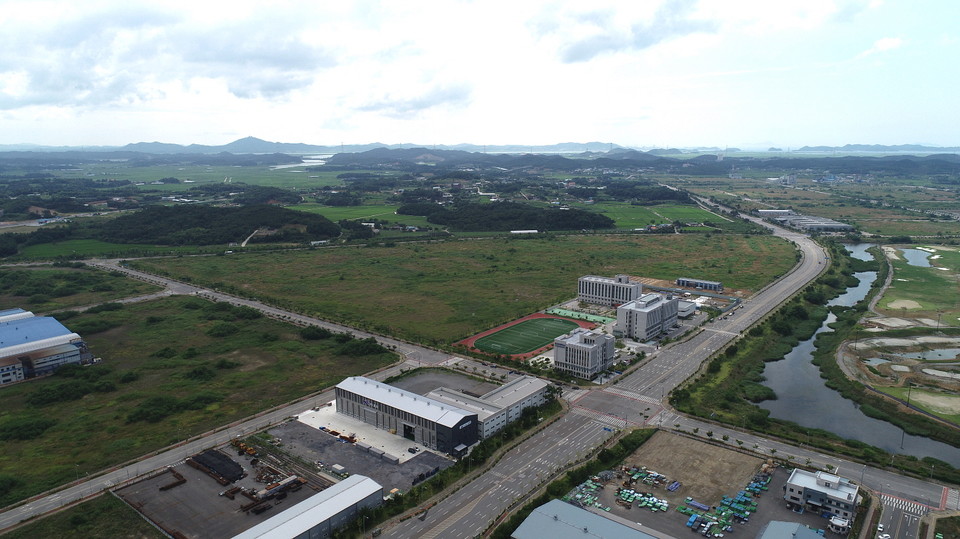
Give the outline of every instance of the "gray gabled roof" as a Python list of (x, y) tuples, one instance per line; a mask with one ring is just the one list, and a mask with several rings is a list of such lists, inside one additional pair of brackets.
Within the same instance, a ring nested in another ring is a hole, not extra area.
[(336, 387), (362, 396), (447, 427), (453, 427), (462, 420), (468, 417), (476, 418), (477, 414), (472, 413), (457, 407), (364, 377), (349, 377), (339, 383)]

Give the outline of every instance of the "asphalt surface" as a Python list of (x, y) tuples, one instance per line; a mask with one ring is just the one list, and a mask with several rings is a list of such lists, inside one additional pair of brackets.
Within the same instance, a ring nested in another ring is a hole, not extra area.
[[(754, 295), (728, 317), (715, 320), (687, 340), (659, 349), (639, 368), (605, 389), (565, 391), (564, 396), (573, 405), (570, 412), (504, 456), (492, 469), (429, 509), (425, 515), (384, 529), (385, 537), (476, 537), (508, 509), (519, 504), (540, 485), (587, 456), (619, 428), (632, 425), (661, 426), (691, 433), (712, 431), (714, 441), (728, 435), (728, 443), (765, 454), (832, 469), (883, 494), (884, 518), (889, 518), (891, 537), (916, 537), (913, 518), (933, 509), (957, 509), (958, 493), (929, 482), (908, 478), (718, 425), (682, 416), (663, 404), (663, 397), (696, 372), (704, 362), (819, 274), (826, 266), (826, 254), (815, 242), (801, 234), (774, 227), (775, 234), (795, 243), (802, 254), (800, 263), (784, 277)], [(219, 429), (126, 466), (122, 466), (0, 513), (0, 530), (107, 489), (151, 471), (183, 461), (188, 456), (243, 435), (275, 425), (313, 405), (333, 400), (333, 391), (328, 391)], [(186, 294), (253, 307), (268, 315), (300, 325), (312, 324), (364, 338), (371, 336), (405, 356), (405, 362), (370, 376), (381, 380), (398, 373), (400, 369), (429, 364), (452, 364), (464, 361), (449, 354), (280, 309), (254, 301), (139, 272), (121, 266), (118, 260), (96, 260), (88, 263), (109, 271), (116, 271), (165, 287), (168, 294)]]

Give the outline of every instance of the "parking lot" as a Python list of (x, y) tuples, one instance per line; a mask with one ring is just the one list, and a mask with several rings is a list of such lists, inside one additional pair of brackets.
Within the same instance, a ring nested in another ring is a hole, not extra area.
[[(691, 536), (691, 529), (685, 526), (689, 516), (676, 511), (678, 506), (686, 504), (687, 496), (712, 508), (718, 506), (723, 495), (733, 497), (748, 484), (765, 463), (762, 459), (710, 444), (661, 431), (623, 462), (628, 467), (644, 467), (667, 477), (667, 482), (660, 486), (638, 484), (631, 488), (651, 494), (670, 503), (667, 511), (655, 511), (644, 507), (626, 507), (616, 502), (618, 488), (623, 486), (623, 477), (606, 481), (596, 493), (598, 504), (610, 511), (594, 507), (589, 510), (606, 515), (614, 515), (633, 523), (640, 529), (650, 529), (677, 537)], [(757, 510), (750, 515), (748, 522), (733, 524), (733, 537), (757, 537), (767, 523), (776, 520), (801, 523), (815, 529), (824, 529), (826, 538), (845, 538), (826, 529), (829, 521), (811, 512), (799, 514), (788, 509), (782, 497), (783, 489), (791, 470), (786, 468), (771, 468), (771, 478), (767, 490), (756, 496)], [(664, 487), (675, 480), (682, 484), (676, 491), (670, 492)]]

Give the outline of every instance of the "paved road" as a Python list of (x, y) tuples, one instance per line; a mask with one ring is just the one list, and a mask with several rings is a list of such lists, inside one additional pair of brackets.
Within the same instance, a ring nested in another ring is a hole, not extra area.
[[(957, 498), (956, 491), (823, 455), (811, 450), (780, 443), (680, 415), (663, 404), (663, 397), (698, 370), (705, 360), (819, 274), (825, 266), (826, 256), (822, 249), (806, 236), (777, 228), (774, 233), (797, 244), (802, 254), (801, 263), (785, 276), (743, 303), (730, 317), (716, 320), (686, 341), (658, 350), (643, 366), (611, 387), (590, 391), (567, 391), (564, 396), (575, 406), (570, 413), (520, 445), (490, 471), (430, 509), (422, 521), (417, 517), (385, 531), (389, 537), (474, 537), (496, 519), (512, 502), (532, 491), (551, 474), (577, 461), (612, 435), (613, 429), (629, 425), (657, 425), (687, 432), (712, 430), (715, 440), (727, 435), (729, 442), (782, 458), (791, 457), (825, 467), (829, 464), (852, 479), (859, 472), (864, 484), (876, 490), (885, 487), (885, 505), (914, 504), (907, 509), (918, 511), (951, 506)], [(182, 461), (186, 456), (225, 442), (234, 437), (273, 425), (316, 403), (332, 400), (332, 391), (301, 402), (273, 410), (146, 459), (0, 514), (0, 529), (153, 470)], [(256, 308), (273, 317), (299, 324), (313, 324), (336, 331), (346, 331), (362, 338), (370, 336), (405, 355), (407, 367), (451, 361), (449, 354), (289, 312), (249, 300), (142, 273), (120, 266), (117, 260), (90, 261), (100, 268), (116, 271), (163, 286), (169, 293), (194, 295)], [(399, 371), (400, 364), (373, 377), (383, 379)], [(904, 525), (895, 537), (909, 537), (909, 526)]]

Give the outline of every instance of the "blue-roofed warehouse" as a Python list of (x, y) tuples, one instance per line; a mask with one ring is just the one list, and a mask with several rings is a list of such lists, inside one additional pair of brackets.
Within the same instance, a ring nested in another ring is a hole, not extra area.
[(62, 365), (89, 361), (92, 357), (81, 337), (52, 317), (34, 316), (31, 312), (20, 309), (0, 310), (0, 385), (16, 382), (53, 372)]

